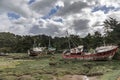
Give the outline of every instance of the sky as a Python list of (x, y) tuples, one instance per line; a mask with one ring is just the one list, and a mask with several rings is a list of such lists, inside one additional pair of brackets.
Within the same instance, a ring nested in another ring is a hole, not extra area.
[(93, 34), (96, 31), (98, 31), (102, 33), (104, 32), (103, 26), (103, 22), (110, 17), (117, 19), (119, 22), (120, 20), (120, 0), (0, 0), (0, 32), (9, 32), (13, 33), (17, 35), (34, 35), (43, 34), (51, 36), (57, 36), (59, 37), (64, 36), (66, 35), (66, 31), (71, 34), (79, 35), (82, 37), (86, 36), (89, 33)]

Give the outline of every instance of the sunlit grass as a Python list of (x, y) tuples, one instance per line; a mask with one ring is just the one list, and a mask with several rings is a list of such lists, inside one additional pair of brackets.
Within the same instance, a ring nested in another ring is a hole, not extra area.
[(101, 80), (117, 80), (117, 79), (120, 75), (120, 70), (115, 70), (110, 72), (109, 72), (105, 74), (101, 77)]
[(0, 70), (8, 68), (15, 68), (16, 66), (17, 65), (21, 63), (19, 61), (11, 60), (3, 58), (0, 58)]

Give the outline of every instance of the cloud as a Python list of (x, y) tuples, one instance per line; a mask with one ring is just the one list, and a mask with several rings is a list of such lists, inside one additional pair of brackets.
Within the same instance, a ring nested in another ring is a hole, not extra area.
[(56, 6), (49, 11), (51, 12), (47, 12), (49, 13), (41, 18), (45, 19), (48, 19), (56, 13), (60, 8), (59, 6)]
[[(31, 9), (30, 11), (28, 4), (27, 6), (27, 1), (25, 0), (0, 0), (0, 11), (4, 12), (8, 12), (11, 11), (17, 13), (22, 16), (24, 17), (28, 17), (32, 15)], [(22, 5), (22, 6), (21, 7), (21, 5)]]
[(22, 35), (27, 33), (26, 30), (28, 29), (25, 29), (24, 25), (19, 24), (21, 25), (16, 25), (14, 24), (9, 20), (7, 15), (6, 14), (2, 14), (1, 16), (0, 14), (0, 20), (1, 24), (0, 22), (1, 27), (0, 28), (0, 32), (9, 32)]
[(106, 7), (105, 5), (100, 7), (95, 7), (92, 12), (95, 12), (101, 10), (105, 12), (103, 13), (107, 13), (111, 10), (114, 10), (116, 8), (112, 6), (108, 7)]
[[(115, 18), (120, 21), (120, 0), (77, 0), (0, 0), (0, 26), (1, 24), (0, 32), (12, 32), (16, 34), (24, 35), (28, 35), (43, 34), (54, 36), (65, 36), (67, 30), (72, 34), (78, 34), (82, 37), (88, 34), (89, 33), (93, 33), (94, 31), (98, 31), (102, 32), (103, 30), (103, 21), (108, 18), (111, 17)], [(42, 18), (45, 17), (47, 18)]]
[(8, 12), (8, 14), (7, 14), (9, 18), (9, 19), (13, 20), (14, 19), (19, 19), (20, 17), (21, 16), (17, 14), (12, 12)]
[(52, 6), (57, 2), (54, 0), (37, 0), (37, 1), (33, 3), (30, 7), (31, 9), (41, 14), (46, 14), (46, 11), (48, 14), (48, 11), (52, 8), (50, 7), (54, 7)]
[(76, 13), (78, 13), (84, 8), (89, 7), (89, 5), (87, 3), (80, 1), (76, 2), (70, 3), (65, 3), (64, 7), (59, 11), (57, 15), (60, 16), (64, 16)]
[(120, 0), (96, 0), (97, 5), (101, 6), (106, 5), (107, 7), (112, 6), (116, 8), (116, 7), (120, 7), (119, 4), (120, 6)]
[(0, 32), (8, 32), (9, 30), (9, 26), (11, 26), (12, 25), (8, 18), (6, 14), (2, 14), (1, 16), (0, 14), (0, 26), (1, 24), (0, 28)]
[(43, 20), (39, 21), (39, 25), (36, 25), (32, 26), (32, 27), (29, 31), (30, 34), (35, 34), (33, 35), (38, 34), (44, 34), (52, 36), (56, 36), (57, 34), (61, 34), (61, 30), (60, 30), (63, 26), (60, 22), (58, 25), (58, 23), (53, 21), (47, 20), (49, 21), (41, 21)]
[(35, 2), (37, 0), (29, 0), (28, 4), (31, 4)]
[(119, 17), (120, 13), (120, 9), (119, 11), (113, 11), (115, 12), (112, 11), (110, 12), (105, 16), (110, 17), (111, 17), (116, 19), (118, 19), (116, 20), (120, 22), (120, 15)]
[(80, 19), (81, 20), (75, 20), (73, 24), (75, 31), (78, 32), (85, 29), (88, 29), (89, 27), (88, 22), (89, 24), (89, 20), (85, 20), (84, 18), (84, 20)]

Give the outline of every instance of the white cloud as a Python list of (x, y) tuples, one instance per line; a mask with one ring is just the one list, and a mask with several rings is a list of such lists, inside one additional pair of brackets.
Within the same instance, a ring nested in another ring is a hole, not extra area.
[(0, 16), (0, 32), (5, 32), (9, 31), (9, 26), (11, 26), (12, 25), (7, 16), (5, 15), (7, 14), (3, 14), (1, 15)]
[(107, 17), (111, 17), (117, 19), (117, 21), (120, 21), (120, 17), (119, 14), (120, 16), (120, 11), (114, 11), (116, 12), (110, 11), (107, 15)]
[(109, 6), (120, 7), (120, 0), (97, 0), (98, 5), (104, 5)]
[[(0, 28), (0, 32), (5, 32), (7, 31), (12, 32), (16, 34), (25, 35), (44, 34), (54, 36), (63, 36), (66, 34), (66, 30), (73, 34), (79, 34), (80, 36), (84, 36), (89, 33), (93, 33), (95, 31), (103, 31), (103, 27), (102, 25), (104, 20), (108, 18), (108, 17), (112, 17), (115, 18), (120, 21), (120, 0), (37, 0), (33, 3), (29, 5), (29, 3), (28, 5), (29, 0), (0, 0), (0, 23), (1, 27)], [(45, 19), (47, 20), (40, 18), (42, 17), (49, 13), (52, 8), (56, 6), (56, 5), (60, 6), (60, 8), (57, 12), (57, 13), (51, 16), (50, 19)], [(102, 6), (113, 7), (119, 9), (117, 10), (109, 10), (108, 13), (104, 13), (104, 11), (102, 10), (100, 10), (92, 12), (95, 7), (100, 7)], [(7, 16), (7, 12), (15, 12), (22, 16), (18, 19), (14, 20), (9, 20), (9, 18)], [(62, 20), (62, 22), (56, 22), (55, 19), (59, 19), (60, 17)]]
[(75, 13), (80, 13), (80, 11), (84, 8), (88, 7), (90, 6), (86, 3), (81, 1), (76, 1), (78, 2), (66, 3), (65, 3), (64, 7), (60, 9), (62, 10), (58, 11), (57, 15), (60, 16), (64, 16), (71, 15)]
[(54, 5), (55, 5), (56, 1), (57, 0), (37, 0), (37, 1), (33, 3), (30, 7), (30, 8), (40, 14), (47, 14)]
[(0, 0), (0, 11), (6, 12), (10, 12), (9, 11), (15, 12), (25, 17), (27, 17), (31, 15), (31, 13), (26, 1), (27, 0)]
[(58, 3), (57, 1), (55, 5), (57, 6), (64, 7), (64, 5), (63, 1), (58, 1)]

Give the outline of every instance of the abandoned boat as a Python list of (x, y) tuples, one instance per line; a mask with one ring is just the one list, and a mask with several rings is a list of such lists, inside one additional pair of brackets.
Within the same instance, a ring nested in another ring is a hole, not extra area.
[(33, 48), (32, 48), (29, 50), (28, 51), (29, 56), (38, 56), (38, 55), (43, 53), (44, 52), (45, 52), (46, 47), (35, 47)]
[(54, 54), (56, 50), (56, 48), (52, 47), (48, 47), (48, 53), (50, 53)]
[(49, 43), (47, 51), (48, 54), (54, 54), (56, 50), (57, 49), (51, 46), (50, 37), (49, 39)]
[(34, 42), (33, 47), (28, 50), (28, 55), (31, 56), (39, 56), (37, 55), (45, 53), (46, 47), (42, 47), (40, 46), (41, 44), (39, 42), (38, 46), (34, 40)]
[(36, 43), (34, 40), (33, 48), (32, 48), (29, 50), (28, 51), (29, 56), (37, 56), (42, 54), (46, 55), (44, 54), (54, 54), (56, 49), (57, 48), (52, 47), (50, 42), (50, 38), (49, 40), (49, 44), (48, 47), (40, 47), (40, 45), (39, 43), (37, 47), (35, 43)]
[(119, 47), (114, 45), (110, 45), (108, 46), (104, 46), (98, 47), (95, 49), (89, 52), (84, 52), (83, 50), (83, 46), (79, 46), (75, 48), (68, 50), (64, 51), (62, 55), (64, 59), (73, 59), (88, 60), (111, 60), (115, 54), (118, 48)]

